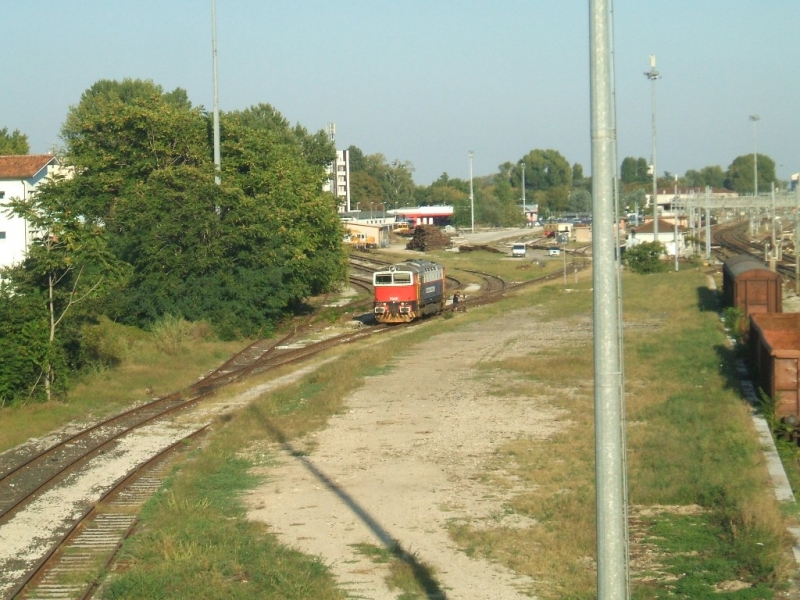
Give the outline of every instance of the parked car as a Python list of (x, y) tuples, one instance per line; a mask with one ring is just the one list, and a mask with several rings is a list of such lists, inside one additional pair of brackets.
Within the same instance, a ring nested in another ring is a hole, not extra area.
[(514, 243), (512, 246), (511, 254), (513, 258), (514, 257), (524, 258), (526, 255), (526, 251), (527, 249), (525, 243)]
[(560, 248), (555, 247), (548, 249), (548, 255), (551, 256), (559, 256), (560, 254)]

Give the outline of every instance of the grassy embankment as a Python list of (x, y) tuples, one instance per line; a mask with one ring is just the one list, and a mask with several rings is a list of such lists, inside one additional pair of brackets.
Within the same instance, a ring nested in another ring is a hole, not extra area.
[[(694, 271), (640, 277), (627, 275), (625, 285), (626, 355), (629, 463), (635, 598), (771, 598), (773, 589), (783, 576), (783, 522), (765, 477), (760, 452), (749, 425), (749, 412), (740, 400), (730, 369), (730, 355), (703, 274)], [(328, 415), (342, 409), (341, 400), (368, 373), (391, 367), (391, 359), (434, 331), (457, 325), (446, 320), (420, 333), (410, 333), (383, 345), (379, 354), (369, 349), (352, 352), (302, 383), (265, 398), (225, 425), (215, 442), (182, 470), (167, 492), (149, 504), (142, 529), (126, 547), (130, 569), (111, 585), (110, 598), (138, 597), (144, 590), (168, 597), (185, 593), (197, 597), (339, 597), (326, 573), (312, 560), (317, 576), (309, 577), (305, 561), (287, 554), (259, 525), (245, 523), (237, 492), (252, 484), (243, 451), (251, 441), (267, 438), (291, 439), (324, 424)], [(546, 441), (520, 439), (501, 448), (486, 474), (504, 470), (529, 485), (530, 491), (517, 495), (503, 510), (532, 517), (538, 524), (523, 530), (454, 527), (452, 533), (467, 553), (498, 561), (541, 582), (535, 593), (544, 598), (591, 598), (595, 596), (592, 401), (592, 363), (590, 347), (554, 347), (546, 352), (484, 365), (474, 377), (501, 371), (509, 383), (495, 385), (497, 396), (546, 395), (568, 414), (563, 431)], [(543, 323), (586, 318), (591, 309), (590, 293), (566, 294), (555, 285), (469, 314), (463, 318), (487, 320), (501, 312), (535, 303), (544, 312)], [(363, 549), (397, 567), (393, 582), (410, 598), (423, 597), (435, 576), (398, 549)], [(512, 485), (493, 474), (492, 485)], [(588, 290), (588, 281), (572, 287)]]
[[(644, 276), (626, 275), (625, 285), (628, 469), (631, 509), (633, 598), (771, 598), (773, 589), (784, 576), (785, 544), (783, 522), (764, 471), (761, 454), (749, 422), (749, 409), (740, 399), (732, 368), (732, 352), (727, 348), (716, 312), (715, 297), (705, 290), (704, 274), (694, 271)], [(532, 530), (455, 528), (454, 535), (468, 552), (496, 559), (543, 582), (537, 593), (544, 598), (595, 598), (594, 534), (592, 357), (588, 347), (556, 348), (545, 354), (502, 361), (484, 368), (517, 374), (506, 395), (551, 395), (556, 405), (566, 410), (573, 425), (544, 443), (522, 439), (501, 449), (496, 464), (525, 481), (537, 484), (534, 491), (519, 495), (507, 508), (536, 519), (539, 525)], [(561, 295), (555, 285), (536, 299), (553, 320), (587, 313), (590, 309), (588, 294)]]
[(73, 421), (86, 422), (117, 412), (127, 406), (182, 389), (244, 347), (248, 342), (221, 342), (212, 338), (207, 327), (203, 323), (193, 325), (168, 317), (147, 333), (135, 328), (122, 326), (104, 321), (90, 330), (99, 354), (107, 364), (115, 364), (114, 368), (98, 367), (89, 372), (74, 375), (66, 400), (0, 408), (0, 452), (34, 437), (39, 437)]

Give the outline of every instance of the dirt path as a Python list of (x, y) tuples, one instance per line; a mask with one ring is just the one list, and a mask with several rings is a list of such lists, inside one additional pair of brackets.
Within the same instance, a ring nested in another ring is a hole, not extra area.
[(430, 565), (444, 597), (461, 600), (513, 599), (529, 597), (519, 590), (530, 587), (531, 581), (499, 566), (465, 554), (448, 538), (448, 524), (468, 521), (474, 525), (530, 526), (505, 515), (503, 501), (516, 491), (492, 487), (482, 480), (493, 452), (506, 441), (520, 437), (544, 439), (555, 430), (559, 416), (545, 398), (496, 397), (485, 393), (492, 375), (473, 370), (477, 363), (530, 352), (536, 346), (564, 342), (564, 337), (587, 337), (591, 331), (548, 327), (546, 333), (532, 311), (516, 312), (490, 324), (468, 325), (455, 332), (434, 337), (419, 346), (411, 356), (399, 359), (389, 374), (368, 379), (364, 386), (346, 400), (347, 412), (333, 418), (326, 429), (296, 444), (279, 448), (279, 466), (269, 468), (270, 481), (249, 495), (250, 518), (267, 522), (283, 542), (320, 558), (332, 568), (340, 584), (355, 598), (396, 599), (400, 592), (386, 588), (387, 566), (374, 563), (354, 549), (354, 544), (390, 545), (394, 539), (421, 564)]

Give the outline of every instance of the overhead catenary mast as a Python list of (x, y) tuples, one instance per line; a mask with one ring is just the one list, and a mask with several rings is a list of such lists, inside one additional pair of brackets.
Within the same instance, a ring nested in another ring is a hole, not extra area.
[(610, 0), (590, 0), (590, 68), (593, 220), (595, 225), (592, 246), (594, 260), (593, 279), (595, 437), (597, 524), (597, 596), (599, 600), (626, 600), (630, 597), (628, 580), (624, 438), (621, 374), (623, 360), (619, 345), (620, 311), (617, 258), (619, 251), (615, 243), (615, 204), (614, 181), (616, 154), (614, 149), (616, 136), (613, 102), (613, 44)]
[(216, 12), (215, 7), (215, 0), (212, 0), (212, 52), (213, 74), (213, 137), (214, 149), (215, 183), (221, 185), (221, 163), (220, 140), (219, 108), (218, 91), (217, 60)]

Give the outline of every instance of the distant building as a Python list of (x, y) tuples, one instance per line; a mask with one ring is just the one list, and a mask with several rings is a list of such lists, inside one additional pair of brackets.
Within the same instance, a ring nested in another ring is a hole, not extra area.
[(667, 256), (675, 256), (676, 250), (679, 256), (683, 256), (684, 252), (685, 244), (686, 229), (679, 225), (677, 235), (677, 249), (675, 242), (675, 228), (674, 221), (667, 221), (659, 218), (659, 224), (658, 239), (655, 238), (654, 223), (652, 219), (645, 223), (628, 229), (628, 234), (626, 244), (627, 247), (632, 247), (641, 243), (657, 241), (664, 245)]
[(22, 261), (36, 232), (30, 229), (28, 222), (24, 219), (8, 214), (6, 205), (11, 198), (30, 198), (42, 183), (51, 177), (58, 174), (68, 176), (72, 170), (61, 166), (55, 155), (46, 155), (22, 155), (0, 156), (0, 267), (10, 267)]
[(410, 207), (395, 209), (387, 211), (387, 214), (394, 215), (400, 220), (406, 220), (412, 223), (414, 226), (424, 224), (432, 224), (442, 226), (450, 224), (453, 216), (454, 210), (453, 206), (424, 206), (422, 207)]

